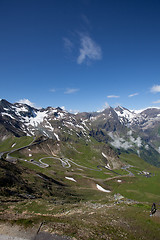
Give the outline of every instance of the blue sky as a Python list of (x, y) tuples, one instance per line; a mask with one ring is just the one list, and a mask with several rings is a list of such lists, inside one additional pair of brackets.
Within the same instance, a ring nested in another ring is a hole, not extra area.
[(145, 1), (141, 0), (42, 0), (0, 0), (0, 98), (4, 98), (13, 103), (22, 100), (25, 102), (29, 101), (40, 107), (54, 106), (52, 107), (63, 106), (69, 111), (96, 111), (104, 108), (109, 105), (113, 107), (120, 105), (130, 109), (140, 109), (152, 106), (160, 107), (160, 0)]

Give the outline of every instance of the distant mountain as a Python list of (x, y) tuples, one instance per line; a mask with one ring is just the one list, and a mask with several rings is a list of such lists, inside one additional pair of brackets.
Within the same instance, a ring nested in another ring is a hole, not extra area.
[(142, 137), (146, 140), (146, 142), (152, 146), (156, 151), (160, 152), (160, 108), (149, 108), (141, 111), (135, 112), (137, 111), (131, 111), (121, 107), (119, 107), (115, 109), (121, 123), (128, 127), (132, 130), (138, 133)]
[(125, 151), (129, 152), (133, 152), (140, 156), (145, 160), (155, 165), (159, 165), (160, 157), (160, 109), (156, 108), (149, 108), (139, 112), (129, 110), (120, 106), (116, 108), (110, 107), (101, 112), (95, 112), (89, 113), (85, 112), (76, 114), (72, 114), (60, 108), (46, 107), (48, 108), (37, 109), (22, 103), (16, 103), (12, 104), (4, 99), (0, 101), (0, 141), (2, 142), (6, 139), (12, 136), (20, 137), (25, 136), (43, 136), (47, 139), (59, 142), (71, 142), (80, 143), (81, 140), (86, 144), (92, 143), (94, 141), (100, 142), (106, 144), (109, 148), (118, 153)]

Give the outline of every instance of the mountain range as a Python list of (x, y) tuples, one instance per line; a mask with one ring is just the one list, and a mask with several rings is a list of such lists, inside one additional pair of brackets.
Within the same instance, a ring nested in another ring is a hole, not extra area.
[(105, 146), (104, 154), (109, 162), (112, 168), (117, 167), (118, 161), (117, 159), (115, 165), (112, 160), (120, 153), (125, 152), (130, 152), (135, 153), (144, 160), (156, 166), (160, 166), (160, 108), (148, 108), (144, 110), (138, 111), (129, 110), (123, 107), (119, 106), (115, 108), (109, 107), (100, 112), (85, 112), (74, 114), (68, 112), (58, 107), (58, 108), (49, 107), (45, 108), (37, 109), (26, 104), (20, 103), (15, 103), (13, 104), (3, 99), (0, 102), (0, 140), (2, 144), (7, 139), (14, 136), (19, 138), (23, 136), (34, 137), (40, 137), (46, 140), (46, 147), (55, 145), (56, 141), (56, 147), (53, 147), (53, 151), (63, 152), (63, 157), (67, 152), (62, 151), (62, 145), (65, 144), (70, 150), (75, 148), (75, 145), (82, 143), (87, 146), (95, 143), (93, 142), (103, 143)]
[(139, 111), (129, 110), (121, 106), (115, 108), (109, 107), (99, 112), (84, 112), (73, 114), (68, 112), (63, 109), (50, 107), (38, 109), (22, 103), (11, 103), (3, 99), (0, 104), (0, 220), (6, 222), (20, 224), (31, 228), (41, 226), (44, 231), (67, 235), (73, 239), (97, 239), (159, 239), (159, 220), (160, 212), (158, 207), (155, 215), (151, 219), (150, 210), (153, 202), (159, 207), (160, 185), (160, 108), (149, 108)]

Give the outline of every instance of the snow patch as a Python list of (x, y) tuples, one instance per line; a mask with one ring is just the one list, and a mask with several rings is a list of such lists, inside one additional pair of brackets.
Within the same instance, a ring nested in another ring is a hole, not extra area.
[(107, 190), (100, 186), (101, 185), (96, 184), (97, 189), (101, 191), (109, 193), (110, 192), (112, 191), (108, 190)]
[(88, 131), (89, 130), (90, 130), (86, 124), (84, 120), (82, 123)]
[(27, 117), (23, 117), (24, 121), (26, 125), (32, 125), (33, 127), (37, 127), (39, 123), (40, 124), (42, 121), (43, 123), (44, 118), (47, 117), (47, 112), (45, 111), (42, 112), (40, 111), (36, 112), (37, 113), (33, 112), (34, 117), (29, 117), (31, 118)]
[[(104, 167), (107, 169), (111, 169), (110, 165), (109, 164), (108, 162), (107, 165)], [(107, 157), (102, 151), (102, 156), (107, 159)]]
[(11, 147), (13, 148), (16, 144), (15, 142)]
[(78, 182), (73, 178), (69, 177), (65, 177), (66, 179), (71, 181)]
[(11, 117), (9, 118), (16, 119), (10, 114), (6, 113), (2, 113), (2, 117), (3, 116), (5, 115)]
[(125, 109), (119, 106), (119, 108), (121, 108), (122, 112), (118, 111), (117, 111), (114, 109), (118, 116), (118, 117), (122, 118), (126, 118), (131, 121), (135, 116), (137, 114), (129, 110)]
[(24, 106), (19, 106), (21, 107), (16, 107), (16, 111), (17, 113), (22, 112), (28, 112), (28, 109)]
[(102, 156), (106, 158), (107, 160), (107, 156), (102, 152)]
[(54, 134), (56, 138), (58, 142), (59, 140), (60, 142), (59, 136), (55, 133)]
[(47, 125), (45, 125), (49, 130), (54, 131), (54, 129), (51, 124), (51, 123), (47, 121)]
[(48, 137), (49, 138), (50, 137), (48, 133), (47, 132), (43, 130), (44, 135)]
[(65, 114), (60, 112), (58, 114), (58, 118), (63, 118)]
[(110, 169), (111, 171), (111, 168), (108, 162), (107, 165), (105, 167), (106, 169)]
[(99, 117), (100, 116), (95, 116), (97, 117), (90, 117), (90, 120), (93, 121), (97, 120)]
[[(67, 122), (65, 123), (74, 127), (74, 124), (71, 122)], [(68, 126), (67, 125), (67, 127), (68, 127)]]
[(146, 110), (151, 109), (160, 109), (160, 107), (148, 107), (143, 109), (137, 110), (130, 110), (133, 112), (137, 114), (139, 114)]
[(123, 181), (121, 180), (117, 180), (118, 183), (121, 183)]
[(43, 122), (44, 118), (47, 116), (46, 112), (37, 112), (36, 116), (30, 120), (30, 124), (32, 125), (36, 125), (36, 126), (42, 122)]
[(78, 124), (74, 125), (78, 128), (80, 128), (84, 131), (86, 131), (83, 126), (82, 126)]
[(137, 149), (137, 153), (140, 158), (140, 151), (138, 150)]
[(130, 140), (137, 145), (137, 147), (141, 148), (140, 147), (142, 146), (142, 142), (140, 137), (137, 137), (137, 139), (135, 139), (131, 136), (130, 135)]

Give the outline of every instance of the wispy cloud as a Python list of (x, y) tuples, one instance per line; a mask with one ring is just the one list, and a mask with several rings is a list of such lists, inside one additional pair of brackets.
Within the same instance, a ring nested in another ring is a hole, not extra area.
[(81, 17), (82, 20), (85, 26), (85, 27), (90, 28), (91, 28), (91, 24), (90, 21), (86, 15), (82, 14)]
[(75, 114), (79, 113), (81, 111), (77, 110), (70, 109), (69, 112)]
[(17, 101), (19, 103), (26, 104), (32, 107), (36, 108), (40, 108), (41, 107), (37, 107), (36, 104), (27, 99), (23, 98), (25, 99), (19, 99), (21, 100)]
[(153, 93), (157, 93), (160, 92), (160, 85), (154, 85), (151, 89), (150, 91)]
[(109, 104), (106, 102), (105, 101), (105, 106), (104, 104), (105, 108), (110, 108)]
[(160, 100), (158, 100), (156, 101), (151, 102), (155, 104), (160, 104)]
[(75, 88), (67, 88), (65, 92), (63, 93), (68, 94), (72, 94), (79, 91), (79, 89)]
[(99, 60), (102, 58), (102, 51), (100, 46), (96, 43), (87, 35), (81, 34), (81, 40), (80, 38), (81, 43), (79, 51), (80, 53), (77, 59), (77, 63), (80, 64), (81, 64), (87, 61), (88, 64), (88, 61)]
[(72, 42), (69, 38), (65, 38), (64, 36), (63, 40), (65, 49), (70, 52), (72, 51), (74, 44)]
[(66, 111), (65, 106), (61, 106), (61, 109), (65, 111), (65, 109)]
[(101, 112), (108, 108), (110, 108), (109, 104), (106, 102), (105, 103), (101, 109), (96, 112)]
[(56, 89), (52, 88), (51, 90), (50, 88), (50, 92), (54, 92), (52, 93), (56, 92)]
[(128, 95), (128, 97), (133, 97), (139, 95), (139, 93), (135, 93)]
[(108, 95), (107, 98), (119, 98), (121, 96), (113, 95)]

